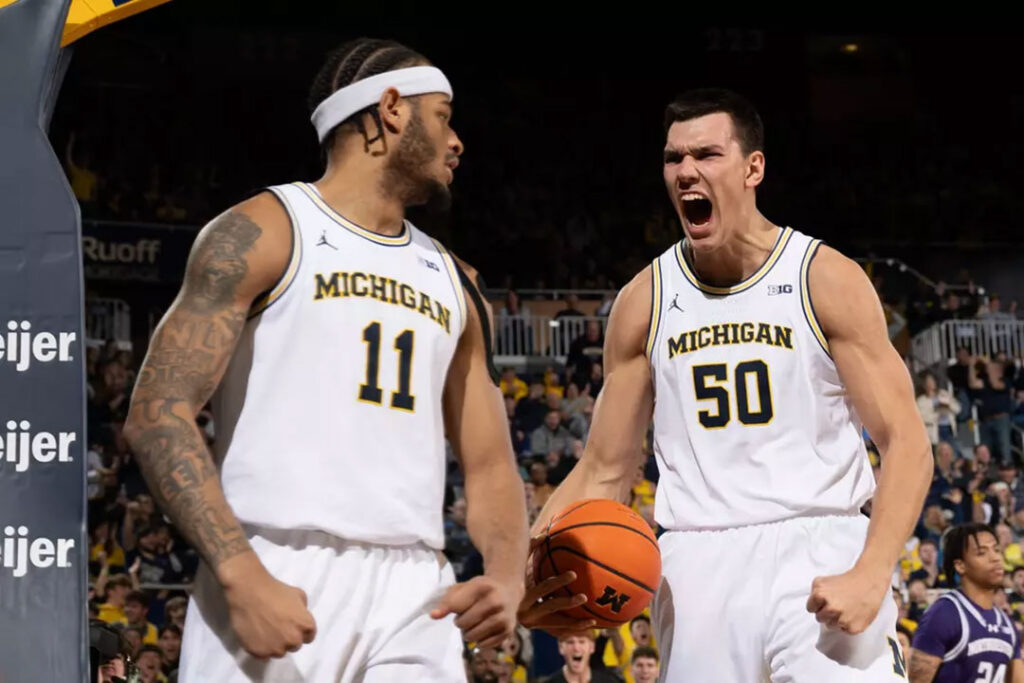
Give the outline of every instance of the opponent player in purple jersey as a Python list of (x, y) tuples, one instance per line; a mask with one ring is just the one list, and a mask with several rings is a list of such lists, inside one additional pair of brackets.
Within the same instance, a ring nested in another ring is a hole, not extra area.
[(949, 531), (944, 542), (944, 567), (946, 576), (959, 578), (959, 586), (939, 598), (925, 613), (914, 635), (909, 661), (909, 681), (915, 683), (1021, 683), (1024, 679), (1024, 665), (1018, 633), (1010, 619), (999, 609), (993, 606), (995, 591), (1001, 590), (1004, 575), (1003, 560), (995, 533), (990, 526), (982, 524), (965, 524)]

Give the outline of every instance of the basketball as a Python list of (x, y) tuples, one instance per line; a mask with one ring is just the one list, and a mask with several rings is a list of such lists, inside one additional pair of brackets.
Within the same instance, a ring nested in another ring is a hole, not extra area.
[(585, 594), (589, 602), (564, 613), (580, 620), (593, 619), (599, 628), (614, 627), (630, 621), (648, 606), (660, 581), (661, 559), (656, 537), (648, 524), (635, 512), (624, 505), (610, 499), (590, 499), (574, 503), (553, 518), (547, 529), (547, 538), (537, 549), (535, 557), (535, 578), (538, 583), (552, 576), (574, 570), (577, 578), (563, 589), (567, 596)]

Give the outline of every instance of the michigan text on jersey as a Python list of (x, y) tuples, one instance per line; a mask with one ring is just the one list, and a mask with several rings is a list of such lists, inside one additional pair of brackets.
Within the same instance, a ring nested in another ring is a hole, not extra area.
[(678, 355), (712, 346), (755, 343), (769, 345), (792, 350), (792, 328), (784, 326), (765, 323), (745, 322), (741, 323), (723, 323), (706, 326), (684, 332), (667, 340), (669, 360)]
[(327, 276), (320, 273), (315, 273), (315, 291), (314, 300), (320, 301), (327, 298), (368, 297), (392, 305), (400, 305), (410, 310), (416, 311), (434, 321), (450, 334), (450, 310), (427, 294), (419, 291), (409, 285), (388, 277), (365, 273), (336, 271)]

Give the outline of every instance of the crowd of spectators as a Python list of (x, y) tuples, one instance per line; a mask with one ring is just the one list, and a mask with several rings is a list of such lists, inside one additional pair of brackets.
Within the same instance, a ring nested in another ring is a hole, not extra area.
[[(974, 520), (995, 526), (1005, 556), (1006, 592), (997, 602), (1019, 627), (1024, 623), (1024, 479), (1019, 442), (1011, 425), (1024, 426), (1024, 363), (1003, 353), (976, 357), (962, 346), (948, 366), (917, 376), (917, 404), (934, 449), (936, 474), (919, 522), (894, 573), (894, 589), (900, 607), (900, 636), (910, 638), (924, 609), (951, 583), (942, 571), (941, 544), (945, 531), (957, 524)], [(90, 615), (119, 627), (146, 682), (172, 680), (180, 648), (188, 584), (200, 561), (157, 508), (120, 433), (137, 367), (137, 355), (111, 342), (88, 352), (89, 492), (90, 568), (93, 580), (90, 596)], [(534, 374), (522, 374), (512, 367), (502, 368), (500, 386), (505, 402), (509, 433), (523, 482), (523, 494), (530, 522), (584, 453), (596, 399), (603, 383), (603, 323), (589, 319), (581, 325), (563, 365), (553, 362)], [(646, 670), (656, 671), (657, 651), (647, 615), (620, 628), (557, 642), (544, 634), (522, 631), (500, 648), (465, 652), (470, 681), (511, 681), (574, 680), (585, 674), (592, 680), (652, 681)], [(483, 572), (482, 560), (468, 535), (461, 475), (451, 455), (445, 505), (445, 551), (460, 581)], [(648, 458), (637, 471), (629, 504), (657, 530), (652, 511), (658, 476), (648, 441), (644, 445)], [(512, 324), (523, 307), (511, 292), (497, 324)], [(981, 306), (981, 318), (1003, 320), (997, 298)], [(933, 315), (958, 315), (962, 309), (943, 296)], [(212, 417), (204, 411), (198, 419), (211, 444), (214, 438)], [(578, 316), (577, 301), (568, 300), (559, 318)], [(871, 463), (879, 472), (880, 458), (866, 434)]]

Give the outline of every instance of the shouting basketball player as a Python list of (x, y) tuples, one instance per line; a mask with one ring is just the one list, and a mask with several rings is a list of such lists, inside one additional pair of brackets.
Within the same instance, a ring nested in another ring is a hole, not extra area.
[[(889, 592), (894, 563), (919, 514), (931, 474), (929, 443), (916, 408), (906, 367), (890, 344), (878, 298), (862, 269), (841, 254), (792, 229), (774, 225), (757, 210), (756, 190), (765, 176), (762, 123), (752, 105), (728, 91), (704, 90), (686, 93), (667, 107), (664, 182), (686, 238), (658, 258), (621, 291), (611, 312), (604, 355), (606, 375), (584, 457), (546, 504), (534, 528), (540, 534), (554, 513), (576, 500), (598, 496), (627, 501), (644, 434), (653, 415), (655, 452), (661, 474), (655, 505), (656, 520), (668, 531), (660, 538), (664, 577), (654, 603), (655, 634), (662, 647), (662, 679), (669, 681), (876, 681), (900, 678), (904, 672), (895, 639), (896, 610)], [(861, 420), (883, 453), (883, 468), (870, 522), (858, 512), (872, 496), (874, 484), (861, 433)]]
[(970, 682), (999, 683), (1024, 681), (1024, 664), (1017, 630), (1011, 620), (993, 603), (996, 591), (1002, 590), (1004, 572), (1003, 557), (994, 529), (984, 524), (966, 524), (950, 530), (944, 540), (944, 563), (946, 575), (959, 577), (959, 587), (943, 595), (926, 611), (913, 637), (913, 648), (910, 652), (908, 674), (910, 683), (953, 683)]
[[(403, 218), (407, 207), (446, 200), (463, 145), (451, 127), (452, 90), (444, 74), (410, 49), (393, 42), (363, 39), (344, 45), (329, 58), (311, 89), (312, 118), (328, 163), (320, 181), (272, 187), (215, 218), (196, 239), (181, 292), (157, 329), (136, 386), (125, 433), (162, 508), (204, 558), (186, 620), (181, 667), (181, 681), (450, 681), (463, 678), (460, 635), (483, 646), (497, 645), (512, 633), (523, 589), (521, 568), (527, 555), (525, 510), (499, 391), (491, 379), (485, 332), (491, 324), (468, 267)], [(464, 467), (469, 533), (484, 559), (486, 574), (458, 586), (443, 555), (442, 510), (446, 431)], [(216, 390), (216, 456), (209, 454), (193, 418)]]

